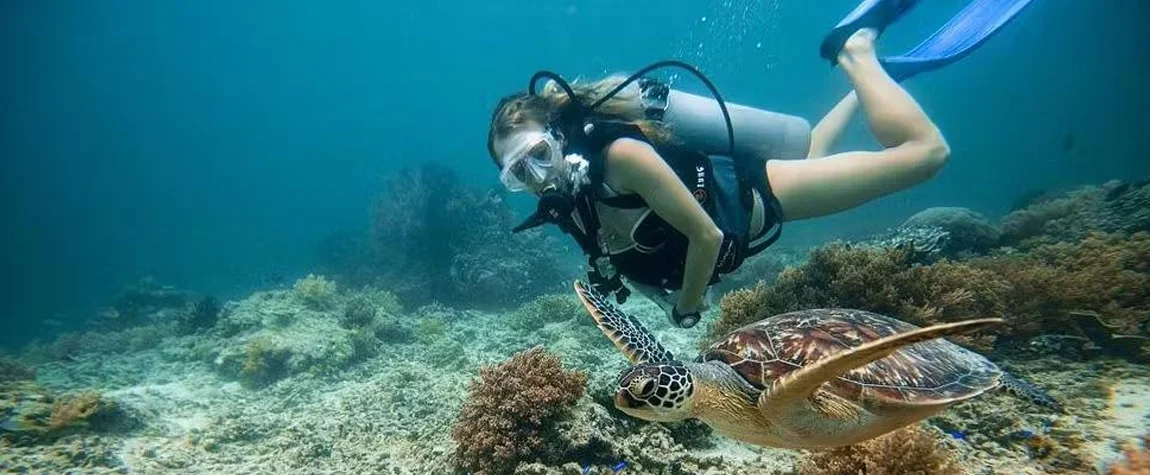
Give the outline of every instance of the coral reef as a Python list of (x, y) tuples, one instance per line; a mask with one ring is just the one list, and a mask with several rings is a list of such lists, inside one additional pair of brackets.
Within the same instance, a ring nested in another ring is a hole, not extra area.
[(30, 381), (6, 384), (0, 391), (0, 445), (27, 446), (48, 444), (68, 435), (79, 433), (118, 431), (128, 431), (139, 427), (141, 422), (107, 397), (96, 391), (88, 390), (62, 394), (57, 394)]
[(350, 298), (346, 303), (344, 309), (340, 317), (340, 325), (346, 328), (361, 328), (369, 326), (376, 321), (376, 315), (377, 309), (371, 301), (362, 295)]
[[(941, 238), (934, 241), (932, 248), (934, 258), (948, 258), (952, 259), (984, 254), (997, 245), (1000, 239), (1000, 231), (983, 216), (966, 208), (954, 207), (936, 207), (924, 210), (910, 217), (898, 227), (898, 233), (912, 233), (916, 230), (932, 230), (940, 234)], [(911, 242), (916, 242), (912, 237)]]
[(190, 303), (186, 311), (180, 314), (178, 318), (178, 327), (180, 332), (185, 333), (191, 333), (199, 330), (213, 327), (217, 321), (220, 311), (220, 307), (217, 301), (212, 297), (208, 296), (204, 296)]
[(1124, 452), (1125, 456), (1123, 460), (1114, 464), (1109, 467), (1107, 473), (1110, 475), (1146, 475), (1150, 474), (1150, 432), (1142, 438), (1142, 447), (1139, 447), (1135, 444), (1131, 444), (1125, 447)]
[[(1145, 333), (1150, 310), (1150, 235), (1140, 233), (1132, 235), (1112, 234), (1089, 234), (1082, 242), (1041, 245), (1026, 253), (996, 255), (957, 262), (944, 260), (932, 265), (914, 265), (913, 250), (905, 248), (880, 248), (834, 243), (814, 250), (805, 265), (787, 268), (773, 285), (741, 290), (724, 296), (721, 316), (711, 327), (713, 339), (739, 326), (780, 313), (815, 307), (850, 307), (880, 312), (919, 325), (977, 317), (1005, 318), (1008, 324), (993, 332), (1006, 341), (1024, 340), (1048, 333), (1062, 333), (1076, 327), (1072, 313), (1087, 310), (1102, 314), (1118, 333), (1135, 335)], [(965, 342), (988, 348), (993, 341), (986, 335)]]
[(431, 316), (422, 318), (418, 321), (416, 332), (417, 338), (424, 343), (433, 343), (440, 339), (447, 331), (447, 325), (443, 319)]
[(348, 298), (343, 307), (343, 311), (339, 316), (339, 324), (345, 328), (353, 329), (360, 328), (374, 328), (381, 324), (386, 319), (394, 319), (402, 310), (398, 301), (390, 292), (369, 290), (365, 289), (363, 292), (357, 293)]
[(314, 276), (301, 280), (294, 290), (261, 292), (239, 302), (231, 302), (226, 306), (212, 334), (214, 338), (199, 345), (196, 350), (201, 359), (211, 363), (221, 375), (238, 380), (252, 388), (264, 387), (285, 377), (303, 373), (320, 376), (332, 375), (344, 370), (374, 354), (377, 346), (385, 342), (410, 338), (411, 331), (397, 321), (393, 313), (402, 310), (394, 296), (384, 290), (364, 289), (348, 295), (340, 295), (331, 282)]
[(931, 432), (919, 426), (910, 426), (898, 431), (854, 445), (814, 453), (796, 466), (798, 475), (847, 475), (870, 474), (899, 475), (959, 475), (963, 472), (952, 450), (948, 448)]
[(1002, 243), (1025, 249), (1056, 242), (1076, 242), (1095, 232), (1118, 233), (1150, 232), (1150, 181), (1128, 182), (1112, 181), (1099, 186), (1085, 186), (1068, 192), (1059, 197), (1045, 199), (1013, 212), (1001, 219)]
[(27, 380), (34, 380), (36, 371), (16, 361), (0, 356), (0, 383), (4, 383)]
[(543, 328), (546, 324), (574, 319), (585, 322), (590, 325), (594, 322), (588, 317), (582, 305), (574, 296), (566, 294), (549, 294), (538, 297), (515, 310), (510, 316), (510, 323), (511, 327), (519, 330), (530, 331)]
[(1065, 333), (1066, 329), (1078, 327), (1071, 313), (1083, 310), (1097, 312), (1119, 333), (1145, 335), (1147, 322), (1150, 318), (1150, 235), (1143, 233), (1128, 235), (1091, 233), (1079, 243), (1058, 243), (1039, 246), (1024, 256), (996, 256), (973, 261), (969, 265), (994, 272), (1009, 284), (1011, 290), (1004, 295), (1012, 333), (1022, 339), (1044, 333)]
[(337, 290), (335, 283), (321, 276), (317, 276), (313, 274), (309, 275), (296, 281), (293, 287), (294, 295), (308, 306), (314, 309), (320, 310), (329, 308), (334, 302)]
[(101, 410), (107, 410), (110, 403), (102, 400), (99, 393), (92, 391), (87, 391), (66, 396), (56, 400), (46, 426), (51, 430), (58, 430), (85, 423)]
[[(650, 423), (619, 415), (610, 405), (610, 385), (626, 362), (602, 335), (573, 320), (551, 323), (533, 333), (517, 330), (508, 325), (509, 314), (454, 309), (437, 305), (393, 316), (402, 325), (426, 318), (445, 322), (445, 332), (428, 345), (415, 340), (398, 345), (369, 338), (375, 349), (328, 377), (317, 377), (306, 368), (292, 369), (274, 383), (252, 391), (229, 383), (210, 355), (224, 347), (242, 349), (244, 344), (262, 334), (279, 346), (310, 332), (311, 338), (325, 344), (354, 346), (374, 325), (350, 330), (339, 323), (346, 306), (357, 294), (341, 294), (331, 309), (315, 312), (287, 291), (265, 292), (225, 305), (218, 325), (209, 332), (170, 336), (163, 345), (147, 351), (92, 354), (42, 365), (37, 373), (54, 394), (76, 394), (94, 386), (120, 406), (148, 415), (148, 431), (108, 432), (98, 416), (68, 435), (53, 440), (3, 448), (0, 471), (21, 469), (29, 473), (105, 473), (119, 470), (134, 473), (455, 473), (453, 456), (459, 445), (450, 434), (468, 400), (466, 389), (483, 363), (502, 361), (536, 341), (547, 341), (547, 353), (562, 359), (564, 368), (586, 370), (591, 397), (581, 397), (541, 433), (544, 447), (504, 473), (568, 474), (617, 472), (638, 475), (749, 475), (789, 473), (799, 451), (751, 447), (711, 433), (698, 423)], [(1121, 360), (1101, 358), (1085, 362), (1043, 357), (1021, 366), (1015, 359), (1005, 361), (1010, 371), (1044, 383), (1073, 415), (1051, 415), (1001, 392), (984, 395), (931, 418), (931, 424), (956, 434), (948, 445), (958, 450), (969, 473), (1091, 473), (1093, 451), (1101, 461), (1118, 456), (1114, 444), (1146, 432), (1143, 403), (1150, 379), (1147, 369)], [(688, 355), (698, 333), (671, 329), (652, 304), (637, 299), (623, 307), (645, 321), (676, 354)], [(25, 392), (21, 400), (48, 401), (34, 406), (46, 422), (57, 397)], [(499, 380), (512, 387), (520, 383), (513, 378)], [(0, 419), (10, 412), (0, 406)], [(0, 384), (0, 393), (14, 385)], [(1122, 387), (1107, 389), (1116, 380)]]
[[(434, 221), (410, 224), (417, 241), (405, 250), (380, 250), (385, 241), (362, 240), (347, 248), (344, 264), (362, 263), (359, 276), (325, 270), (300, 280), (300, 287), (263, 292), (196, 312), (201, 296), (150, 304), (147, 297), (124, 297), (119, 309), (93, 331), (66, 335), (53, 344), (32, 344), (16, 361), (0, 359), (0, 473), (448, 473), (730, 475), (805, 473), (1118, 473), (1144, 472), (1146, 449), (1132, 443), (1123, 459), (1120, 445), (1144, 434), (1150, 415), (1150, 369), (1129, 360), (1148, 338), (1150, 234), (1073, 230), (1055, 236), (1010, 236), (1007, 248), (952, 251), (954, 225), (989, 231), (963, 210), (933, 210), (895, 231), (894, 241), (818, 246), (809, 255), (766, 253), (747, 263), (745, 275), (724, 277), (723, 285), (743, 289), (726, 294), (714, 333), (787, 310), (828, 305), (865, 307), (920, 324), (981, 316), (1005, 317), (1007, 325), (963, 343), (1000, 350), (990, 356), (1007, 371), (1039, 384), (1068, 409), (1055, 415), (1003, 391), (993, 391), (937, 414), (921, 426), (851, 447), (816, 454), (750, 446), (715, 434), (702, 422), (650, 423), (621, 415), (611, 404), (611, 388), (625, 361), (565, 289), (534, 273), (518, 274), (526, 264), (501, 262), (514, 249), (504, 233), (499, 199), (432, 176), (413, 188), (463, 189), (463, 205), (426, 194), (414, 201), (440, 210)], [(672, 329), (654, 304), (635, 298), (621, 307), (641, 320), (676, 354), (689, 355), (701, 332)], [(1106, 185), (1094, 204), (1129, 223), (1138, 223), (1145, 185)], [(1034, 343), (1044, 339), (1082, 348), (1058, 356)], [(439, 238), (437, 225), (454, 220), (467, 230)], [(480, 293), (485, 307), (517, 310), (493, 312), (467, 301)], [(1075, 221), (1065, 217), (1044, 221), (1052, 229)], [(145, 286), (160, 296), (172, 289), (150, 283)], [(552, 260), (550, 248), (531, 249)], [(405, 312), (399, 298), (414, 304)]]
[(33, 341), (24, 347), (22, 360), (32, 364), (38, 364), (56, 361), (66, 361), (81, 357), (143, 351), (156, 347), (166, 338), (177, 334), (178, 322), (157, 323), (124, 328), (119, 330), (76, 332), (63, 333), (54, 342), (48, 343)]
[[(859, 308), (886, 314), (918, 324), (939, 319), (946, 320), (970, 315), (991, 316), (999, 313), (987, 313), (995, 306), (994, 296), (1002, 292), (978, 270), (947, 263), (930, 267), (916, 267), (912, 265), (910, 251), (905, 248), (878, 248), (832, 243), (812, 251), (807, 262), (800, 266), (786, 268), (772, 285), (761, 284), (753, 288), (727, 293), (720, 302), (721, 314), (709, 330), (713, 340), (736, 328), (774, 315), (802, 309), (826, 307)], [(966, 284), (974, 288), (964, 288), (955, 284)], [(926, 274), (922, 269), (937, 269)]]
[(182, 312), (195, 302), (205, 297), (195, 292), (179, 289), (172, 286), (160, 284), (153, 277), (147, 277), (133, 284), (125, 286), (114, 297), (108, 307), (100, 312), (101, 321), (97, 323), (103, 329), (116, 329), (149, 323), (160, 323), (168, 317), (167, 313), (177, 313)]
[(323, 243), (321, 266), (357, 285), (368, 283), (392, 289), (407, 305), (418, 306), (438, 301), (451, 305), (463, 304), (483, 308), (505, 308), (523, 303), (538, 295), (560, 290), (565, 277), (558, 258), (569, 247), (539, 230), (510, 234), (515, 218), (500, 192), (488, 192), (463, 184), (452, 170), (433, 163), (425, 163), (395, 173), (387, 179), (372, 206), (370, 228), (365, 239), (346, 234), (334, 235)]
[(91, 435), (80, 437), (65, 437), (48, 446), (31, 445), (5, 446), (0, 454), (0, 473), (10, 474), (38, 474), (97, 475), (130, 473), (118, 456), (120, 441), (112, 437)]
[(944, 259), (959, 260), (982, 255), (994, 248), (1000, 240), (1000, 231), (983, 216), (968, 209), (955, 207), (936, 207), (926, 209), (910, 217), (895, 229), (863, 241), (857, 244), (867, 247), (903, 249), (909, 253), (906, 258), (909, 263), (920, 264), (932, 264)]
[(373, 331), (376, 337), (381, 341), (387, 343), (396, 343), (400, 344), (415, 341), (416, 337), (415, 331), (404, 323), (400, 318), (393, 316), (384, 316), (376, 321)]
[[(249, 340), (243, 350), (238, 375), (241, 381), (250, 387), (260, 387), (275, 381), (286, 375), (287, 360), (292, 356), (291, 350), (277, 344), (275, 340), (269, 337), (260, 337)], [(220, 362), (221, 366), (225, 366), (231, 364), (225, 356)]]
[(468, 398), (451, 430), (452, 439), (456, 442), (455, 460), (458, 465), (478, 474), (504, 473), (520, 462), (534, 459), (545, 447), (546, 434), (570, 407), (583, 396), (586, 374), (563, 369), (559, 359), (547, 353), (542, 347), (537, 346), (516, 354), (501, 364), (481, 368), (479, 378), (472, 382), (468, 390)]

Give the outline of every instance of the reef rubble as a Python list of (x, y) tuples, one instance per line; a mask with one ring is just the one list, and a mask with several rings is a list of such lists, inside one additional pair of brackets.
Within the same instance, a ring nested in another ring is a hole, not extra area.
[[(495, 465), (466, 450), (471, 467), (491, 473), (706, 475), (890, 473), (1128, 474), (1146, 461), (1140, 441), (1150, 429), (1150, 373), (1140, 352), (1148, 331), (1147, 236), (1139, 202), (1146, 197), (1146, 184), (1108, 184), (1033, 204), (996, 223), (964, 210), (938, 209), (909, 220), (899, 241), (887, 234), (868, 241), (817, 246), (807, 258), (788, 256), (757, 262), (763, 282), (752, 287), (748, 273), (704, 319), (715, 325), (673, 330), (657, 307), (636, 297), (622, 307), (644, 322), (677, 355), (689, 356), (726, 327), (788, 309), (821, 305), (858, 305), (922, 324), (988, 312), (1008, 318), (1007, 330), (961, 341), (1049, 391), (1068, 411), (1057, 415), (996, 390), (887, 437), (824, 453), (755, 447), (725, 439), (698, 422), (649, 423), (623, 415), (610, 403), (616, 376), (628, 364), (568, 294), (545, 293), (506, 311), (467, 309), (435, 302), (405, 309), (397, 293), (371, 286), (349, 287), (319, 275), (304, 276), (289, 288), (256, 292), (246, 298), (217, 304), (198, 297), (122, 306), (131, 317), (0, 358), (0, 473), (155, 474), (469, 473), (458, 455), (470, 436), (506, 444), (509, 439), (487, 431), (531, 429), (531, 450), (510, 452)], [(1082, 216), (1113, 225), (1108, 229), (1045, 231)], [(476, 413), (502, 407), (513, 388), (516, 409), (498, 418)], [(918, 237), (943, 235), (951, 239), (923, 254)], [(461, 430), (461, 420), (493, 424)], [(555, 384), (549, 375), (565, 375), (565, 384)]]

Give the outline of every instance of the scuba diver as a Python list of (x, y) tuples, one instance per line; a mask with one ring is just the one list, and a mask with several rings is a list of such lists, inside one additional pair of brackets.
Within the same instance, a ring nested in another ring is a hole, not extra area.
[[(676, 327), (693, 327), (709, 304), (708, 290), (722, 275), (735, 271), (745, 259), (763, 251), (778, 238), (783, 223), (833, 214), (907, 188), (931, 178), (945, 165), (951, 153), (942, 132), (898, 82), (951, 63), (970, 53), (1029, 4), (1031, 0), (974, 0), (936, 33), (902, 56), (878, 58), (874, 44), (885, 28), (915, 6), (918, 0), (866, 0), (831, 30), (821, 45), (820, 55), (844, 72), (854, 88), (813, 128), (802, 118), (725, 102), (711, 82), (694, 68), (678, 61), (658, 62), (627, 77), (613, 76), (586, 84), (570, 84), (557, 74), (542, 70), (532, 78), (527, 91), (503, 98), (492, 113), (487, 149), (499, 170), (502, 183), (511, 191), (528, 191), (539, 197), (538, 210), (514, 231), (551, 223), (573, 237), (588, 257), (590, 285), (623, 303), (633, 287), (658, 304)], [(872, 133), (884, 150), (827, 154), (860, 105)], [(645, 75), (652, 70), (671, 66), (686, 69), (705, 83), (713, 98), (682, 92)], [(541, 91), (535, 90), (540, 79), (550, 79)]]

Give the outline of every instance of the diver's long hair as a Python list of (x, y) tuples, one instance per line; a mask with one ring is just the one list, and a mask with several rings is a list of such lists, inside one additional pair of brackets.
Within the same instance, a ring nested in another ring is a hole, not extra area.
[[(491, 120), (487, 144), (489, 153), (496, 165), (500, 166), (494, 148), (494, 140), (505, 138), (519, 128), (529, 124), (547, 125), (555, 119), (563, 108), (569, 104), (571, 99), (554, 80), (547, 82), (539, 94), (534, 96), (522, 92), (504, 98), (497, 106)], [(646, 119), (639, 86), (635, 81), (602, 104), (592, 113), (593, 117), (628, 122), (638, 127), (648, 139), (658, 144), (671, 142), (671, 133), (664, 123)], [(573, 81), (570, 85), (578, 100), (585, 105), (592, 104), (627, 79), (627, 75), (612, 75), (602, 79), (583, 84)]]

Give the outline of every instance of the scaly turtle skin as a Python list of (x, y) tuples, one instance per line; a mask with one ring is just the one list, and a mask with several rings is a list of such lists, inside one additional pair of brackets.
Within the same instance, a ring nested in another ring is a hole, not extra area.
[(696, 417), (726, 436), (757, 445), (790, 448), (833, 447), (854, 444), (911, 424), (999, 386), (1039, 404), (1061, 411), (1057, 403), (1038, 389), (1007, 374), (986, 358), (941, 338), (1001, 323), (1000, 319), (980, 319), (921, 328), (877, 313), (847, 309), (813, 309), (774, 316), (730, 332), (693, 362), (678, 362), (635, 318), (620, 311), (593, 289), (576, 282), (574, 288), (598, 326), (635, 365), (620, 375), (615, 396), (615, 407), (637, 418), (666, 422)]

